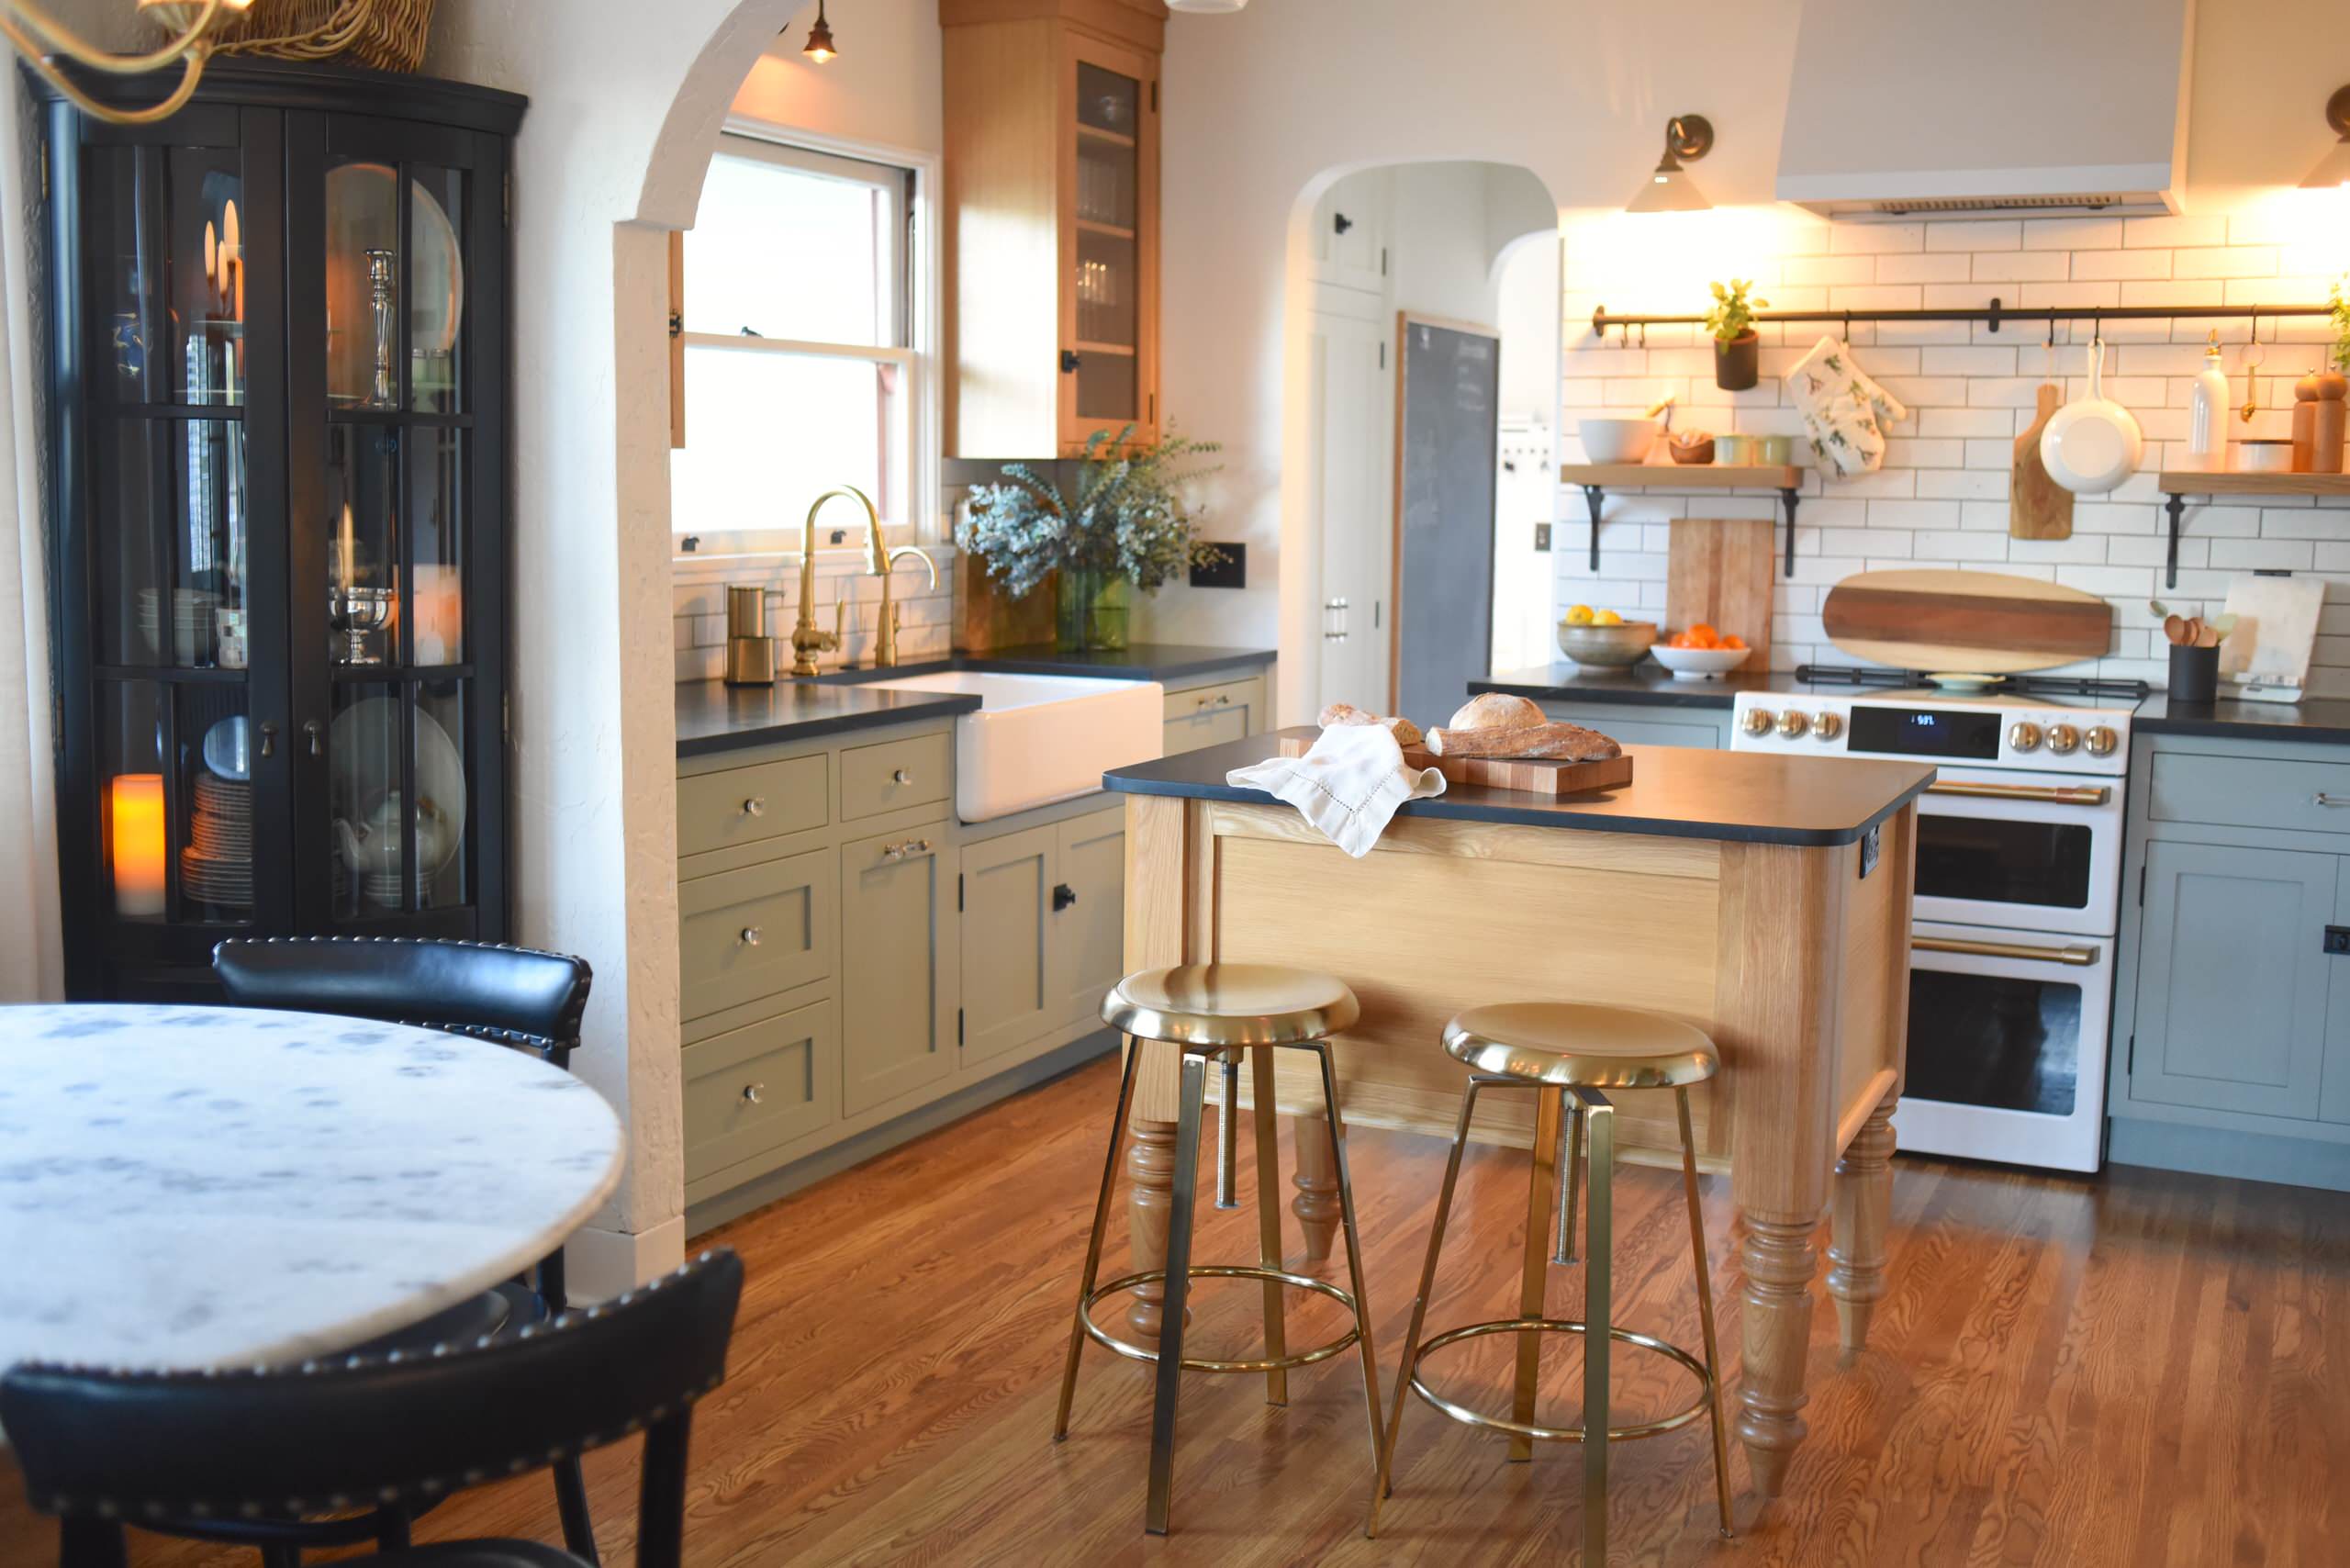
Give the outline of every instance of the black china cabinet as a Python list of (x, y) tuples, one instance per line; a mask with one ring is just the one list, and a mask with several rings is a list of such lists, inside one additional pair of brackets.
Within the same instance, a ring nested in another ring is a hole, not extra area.
[[(52, 98), (46, 109), (49, 564), (60, 770), (59, 818), (69, 992), (80, 999), (166, 1000), (207, 995), (208, 950), (227, 935), (368, 934), (504, 939), (509, 930), (508, 768), (505, 745), (509, 549), (509, 156), (524, 100), (473, 86), (363, 71), (215, 62), (188, 107), (151, 128), (105, 125)], [(150, 85), (91, 80), (92, 91), (133, 96)]]

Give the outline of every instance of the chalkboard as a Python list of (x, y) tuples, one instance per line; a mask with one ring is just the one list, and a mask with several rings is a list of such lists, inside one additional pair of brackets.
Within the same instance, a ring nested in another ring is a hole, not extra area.
[(1489, 331), (1420, 319), (1400, 315), (1395, 569), (1396, 688), (1398, 711), (1425, 727), (1444, 723), (1468, 696), (1468, 683), (1490, 674), (1498, 428), (1498, 339)]

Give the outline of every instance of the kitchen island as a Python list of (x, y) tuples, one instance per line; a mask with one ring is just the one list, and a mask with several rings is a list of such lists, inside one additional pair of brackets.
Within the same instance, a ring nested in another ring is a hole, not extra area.
[[(1465, 1073), (1439, 1044), (1445, 1020), (1474, 1003), (1554, 999), (1656, 1009), (1706, 1029), (1721, 1051), (1722, 1073), (1692, 1093), (1701, 1163), (1729, 1175), (1744, 1224), (1744, 1371), (1734, 1417), (1759, 1492), (1775, 1495), (1800, 1440), (1818, 1218), (1835, 1211), (1828, 1282), (1848, 1354), (1861, 1348), (1883, 1286), (1893, 1114), (1904, 1070), (1915, 801), (1935, 775), (1925, 766), (1633, 746), (1635, 781), (1617, 790), (1561, 799), (1465, 785), (1404, 806), (1371, 856), (1353, 861), (1269, 794), (1226, 785), (1226, 772), (1277, 754), (1278, 736), (1270, 734), (1109, 773), (1104, 784), (1126, 795), (1125, 969), (1217, 960), (1286, 964), (1337, 974), (1358, 993), (1361, 1021), (1335, 1042), (1343, 1116), (1349, 1123), (1450, 1136)], [(1152, 1045), (1139, 1078), (1127, 1164), (1136, 1270), (1161, 1267), (1173, 1170), (1179, 1068), (1172, 1048)], [(1312, 1257), (1326, 1257), (1337, 1215), (1332, 1160), (1310, 1061), (1278, 1063), (1273, 1092), (1281, 1111), (1298, 1117), (1296, 1204)], [(1636, 1162), (1678, 1164), (1672, 1098), (1651, 1090), (1619, 1096), (1622, 1157)], [(1474, 1138), (1529, 1147), (1535, 1096), (1492, 1095), (1480, 1103)], [(1141, 1289), (1128, 1316), (1139, 1339), (1157, 1338), (1156, 1287)], [(1527, 1244), (1548, 1254), (1539, 1224)]]

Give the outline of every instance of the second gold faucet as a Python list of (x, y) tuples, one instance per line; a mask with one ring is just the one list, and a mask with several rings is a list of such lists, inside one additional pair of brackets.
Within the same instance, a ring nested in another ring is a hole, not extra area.
[(923, 562), (934, 591), (938, 581), (935, 565), (924, 552), (915, 546), (885, 547), (877, 510), (863, 490), (845, 486), (822, 492), (811, 504), (804, 523), (798, 609), (791, 640), (794, 655), (790, 672), (795, 678), (813, 678), (820, 671), (816, 655), (843, 646), (845, 598), (836, 599), (834, 630), (826, 632), (817, 628), (813, 609), (815, 527), (817, 514), (829, 500), (843, 497), (853, 498), (863, 507), (867, 532), (866, 550), (867, 574), (880, 577), (881, 588), (874, 667), (895, 667), (899, 662), (897, 644), (900, 607), (892, 594), (892, 568), (898, 560), (909, 554)]

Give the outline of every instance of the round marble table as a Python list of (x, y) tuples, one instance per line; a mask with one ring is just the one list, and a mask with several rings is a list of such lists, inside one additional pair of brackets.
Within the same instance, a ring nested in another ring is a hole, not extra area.
[(0, 1006), (0, 1368), (22, 1360), (182, 1369), (299, 1361), (401, 1327), (523, 1271), (568, 1237), (616, 1187), (624, 1156), (621, 1126), (605, 1101), (574, 1076), (514, 1049), (428, 1030), (313, 1014), (209, 1006)]

